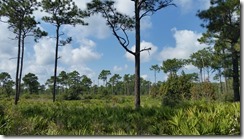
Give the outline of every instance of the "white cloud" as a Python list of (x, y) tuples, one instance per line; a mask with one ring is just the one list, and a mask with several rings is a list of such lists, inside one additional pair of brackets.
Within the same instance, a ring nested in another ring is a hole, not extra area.
[(141, 30), (143, 30), (150, 29), (152, 26), (152, 24), (150, 16), (145, 16), (147, 17), (142, 18), (141, 23)]
[[(157, 46), (154, 46), (151, 42), (142, 41), (141, 44), (141, 50), (147, 48), (151, 48), (151, 50), (149, 51), (145, 51), (141, 52), (140, 56), (141, 58), (141, 62), (149, 62), (157, 51), (158, 47), (157, 49)], [(128, 60), (133, 61), (134, 61), (134, 56), (131, 54), (127, 52), (126, 52), (125, 56)], [(131, 50), (134, 52), (135, 50), (135, 46), (136, 45), (132, 46)]]
[(149, 75), (144, 74), (140, 76), (145, 80), (147, 80), (148, 76)]
[(127, 70), (128, 66), (126, 63), (124, 66), (119, 66), (115, 65), (113, 68), (114, 73), (115, 72), (119, 72), (125, 70)]
[(37, 64), (42, 65), (49, 65), (54, 63), (55, 55), (55, 40), (52, 38), (45, 38), (47, 37), (40, 39), (40, 41), (36, 44), (34, 45), (35, 59)]
[(80, 45), (80, 47), (78, 48), (74, 48), (70, 45), (69, 45), (62, 47), (62, 48), (60, 52), (61, 59), (59, 60), (63, 63), (67, 65), (69, 65), (74, 64), (72, 65), (82, 64), (82, 65), (90, 61), (99, 59), (102, 55), (96, 52), (95, 51), (93, 46), (88, 46)]
[(88, 3), (92, 1), (93, 0), (74, 0), (74, 1), (78, 7), (82, 10), (85, 10), (87, 6), (86, 7), (87, 3)]
[(113, 71), (115, 72), (119, 72), (123, 70), (123, 68), (116, 65), (116, 66), (113, 67)]
[(108, 37), (111, 33), (110, 29), (109, 28), (106, 24), (106, 20), (100, 15), (95, 15), (85, 19), (83, 20), (88, 23), (88, 26), (78, 25), (74, 26), (68, 25), (64, 26), (63, 30), (67, 32), (69, 36), (74, 36), (77, 40), (82, 39), (85, 37), (91, 37), (89, 36), (95, 37), (99, 39), (104, 39)]
[(130, 16), (133, 16), (134, 14), (134, 2), (130, 0), (116, 0), (115, 7), (118, 11), (124, 14), (126, 14)]
[(189, 13), (190, 12), (194, 12), (194, 13), (198, 10), (205, 10), (209, 8), (210, 6), (210, 0), (175, 0), (174, 3), (181, 8), (182, 13), (185, 14)]
[[(79, 47), (75, 47), (71, 44), (65, 46), (59, 47), (59, 54), (60, 58), (58, 61), (58, 73), (64, 70), (68, 72), (70, 72), (74, 70), (76, 70), (82, 75), (87, 75), (88, 77), (92, 77), (96, 74), (88, 67), (87, 67), (86, 63), (101, 58), (102, 55), (95, 51), (95, 43), (91, 41), (87, 40), (84, 44), (80, 43)], [(38, 43), (34, 45), (34, 60), (28, 59), (27, 60), (25, 65), (27, 65), (24, 74), (31, 72), (35, 74), (39, 77), (41, 83), (45, 83), (46, 80), (52, 76), (53, 76), (55, 49), (55, 40), (52, 38), (42, 38)]]
[(187, 13), (192, 10), (193, 6), (193, 1), (191, 0), (176, 0), (175, 2), (177, 6), (181, 7), (181, 11), (184, 13)]
[(165, 60), (175, 58), (182, 59), (180, 58), (185, 59), (189, 58), (190, 55), (195, 52), (208, 46), (204, 44), (201, 44), (196, 40), (202, 36), (201, 33), (197, 33), (190, 30), (178, 30), (175, 28), (173, 28), (172, 31), (174, 33), (174, 37), (176, 41), (176, 46), (174, 47), (164, 47), (162, 51), (160, 53), (160, 60)]
[[(0, 31), (0, 60), (0, 72), (8, 72), (11, 76), (13, 80), (15, 76), (16, 69), (17, 45), (17, 40), (13, 40), (11, 39), (15, 38), (15, 34), (11, 33), (8, 29), (8, 24), (1, 22), (0, 23), (1, 28)], [(2, 20), (5, 20), (7, 18), (2, 18)]]

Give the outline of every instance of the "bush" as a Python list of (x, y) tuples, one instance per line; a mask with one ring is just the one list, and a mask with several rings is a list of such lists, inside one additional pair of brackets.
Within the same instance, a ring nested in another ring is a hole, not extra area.
[(154, 98), (160, 96), (161, 95), (158, 85), (156, 85), (154, 84), (150, 89), (149, 93), (151, 97), (152, 96)]
[(66, 100), (80, 100), (81, 99), (79, 95), (80, 93), (80, 89), (79, 88), (74, 86), (73, 88), (72, 86), (71, 90), (70, 88), (68, 92), (63, 95), (63, 99)]
[(190, 93), (190, 89), (192, 86), (191, 77), (187, 75), (183, 72), (181, 76), (174, 75), (170, 76), (168, 80), (163, 84), (162, 89), (163, 92), (161, 93), (166, 94), (163, 97), (163, 105), (174, 106), (180, 102), (184, 100), (189, 100), (191, 95)]
[(215, 88), (213, 84), (209, 82), (204, 82), (202, 83), (198, 83), (193, 85), (191, 89), (191, 96), (193, 100), (207, 99), (208, 100), (214, 100), (216, 99)]

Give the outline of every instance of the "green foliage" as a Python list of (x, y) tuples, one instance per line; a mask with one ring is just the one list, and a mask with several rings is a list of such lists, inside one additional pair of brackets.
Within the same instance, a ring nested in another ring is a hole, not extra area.
[(81, 94), (81, 91), (79, 86), (72, 86), (67, 93), (63, 94), (63, 99), (66, 100), (80, 100), (81, 99), (79, 95)]
[(151, 68), (149, 69), (154, 71), (155, 83), (155, 85), (157, 81), (156, 80), (156, 73), (159, 72), (160, 72), (160, 67), (156, 64), (157, 65), (153, 65), (150, 67)]
[(8, 75), (10, 74), (6, 72), (2, 72), (1, 74), (0, 72), (0, 81), (1, 93), (3, 94), (7, 93), (6, 94), (9, 98), (10, 96), (13, 92), (13, 91), (12, 87), (14, 86), (14, 82), (12, 80), (10, 75)]
[(110, 70), (102, 70), (98, 77), (98, 79), (104, 80), (103, 81), (105, 86), (107, 86), (107, 79), (110, 74), (111, 76), (111, 74)]
[(23, 78), (24, 84), (27, 89), (28, 87), (28, 89), (31, 95), (33, 93), (38, 93), (39, 88), (40, 84), (38, 81), (38, 77), (34, 74), (33, 73), (30, 73), (26, 74)]
[(178, 70), (184, 66), (186, 62), (184, 61), (186, 60), (179, 59), (173, 58), (175, 59), (168, 59), (164, 61), (163, 61), (161, 69), (162, 67), (162, 69), (165, 73), (176, 74)]
[(73, 101), (65, 101), (52, 103), (52, 101), (44, 101), (40, 99), (24, 99), (16, 106), (7, 100), (0, 100), (0, 134), (5, 135), (240, 135), (240, 103), (230, 103), (210, 102), (201, 101), (180, 103), (173, 109), (167, 106), (161, 107), (160, 105), (160, 100), (144, 96), (142, 98), (143, 101), (141, 110), (134, 110), (132, 105), (133, 97), (117, 96), (109, 99), (96, 99)]
[(183, 72), (181, 76), (174, 75), (176, 76), (169, 76), (169, 79), (163, 85), (161, 89), (163, 90), (162, 94), (166, 94), (163, 97), (163, 105), (174, 106), (180, 102), (184, 100), (189, 100), (191, 96), (190, 91), (191, 86), (192, 88), (192, 76), (189, 76)]
[(150, 96), (154, 97), (152, 98), (156, 97), (161, 96), (160, 89), (159, 91), (159, 86), (155, 84), (151, 86), (150, 89), (150, 93), (149, 91)]
[(43, 17), (43, 20), (52, 24), (60, 26), (61, 25), (67, 24), (74, 25), (78, 24), (87, 25), (82, 19), (83, 18), (89, 15), (84, 11), (81, 11), (78, 7), (73, 1), (74, 0), (57, 0), (53, 1), (47, 0), (42, 0), (42, 7), (44, 11), (51, 14), (51, 16), (47, 16)]
[(194, 100), (202, 100), (200, 99), (215, 100), (216, 98), (216, 89), (212, 83), (208, 82), (204, 82), (202, 83), (195, 83), (190, 90), (191, 90), (191, 98)]
[[(209, 9), (200, 11), (196, 15), (205, 22), (201, 25), (207, 29), (207, 31), (200, 40), (201, 43), (207, 43), (211, 42), (216, 50), (216, 52), (221, 53), (225, 56), (229, 57), (232, 61), (230, 62), (225, 59), (224, 60), (225, 64), (222, 64), (223, 68), (230, 67), (232, 67), (231, 72), (231, 74), (230, 74), (233, 79), (234, 101), (240, 101), (240, 77), (239, 73), (240, 67), (239, 61), (240, 62), (240, 26), (240, 11), (241, 5), (239, 0), (211, 0), (211, 5)], [(227, 72), (225, 68), (225, 72)], [(226, 64), (229, 63), (231, 64)]]

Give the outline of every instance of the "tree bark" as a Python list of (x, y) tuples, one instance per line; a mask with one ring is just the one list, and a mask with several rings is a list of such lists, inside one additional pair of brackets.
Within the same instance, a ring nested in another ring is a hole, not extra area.
[(59, 40), (59, 30), (60, 26), (58, 25), (57, 24), (56, 35), (56, 46), (55, 57), (55, 61), (54, 74), (54, 78), (53, 93), (53, 102), (55, 102), (56, 96), (56, 84), (57, 78), (56, 80), (57, 76), (57, 68), (58, 58), (58, 54)]
[[(18, 49), (17, 60), (16, 75), (16, 83), (15, 81), (16, 86), (14, 87), (16, 87), (15, 100), (15, 105), (17, 105), (19, 98), (18, 100), (19, 96), (19, 70), (20, 58), (20, 54), (21, 50), (20, 52), (21, 48), (21, 37), (22, 31), (21, 27), (19, 29), (19, 31), (18, 36), (19, 34), (18, 39)], [(22, 22), (21, 24), (20, 22), (20, 27), (21, 26)]]
[(135, 32), (136, 30), (135, 35), (136, 42), (135, 59), (135, 89), (134, 87), (135, 91), (135, 109), (140, 109), (140, 13), (139, 2), (140, 2), (139, 0), (135, 0), (135, 19), (136, 21)]
[(233, 79), (233, 83), (234, 97), (234, 101), (240, 101), (240, 95), (239, 92), (240, 94), (239, 86), (240, 88), (239, 79), (239, 73), (238, 54), (236, 50), (234, 48), (234, 44), (232, 44), (232, 59), (233, 73), (232, 72), (233, 76), (232, 74)]
[(22, 74), (23, 68), (24, 54), (24, 41), (25, 37), (23, 33), (22, 40), (22, 44), (21, 48), (22, 46), (21, 53), (21, 58), (20, 69), (19, 76), (19, 80), (18, 84), (20, 84), (18, 86), (19, 90), (18, 99), (19, 101), (19, 97), (21, 92), (21, 86)]

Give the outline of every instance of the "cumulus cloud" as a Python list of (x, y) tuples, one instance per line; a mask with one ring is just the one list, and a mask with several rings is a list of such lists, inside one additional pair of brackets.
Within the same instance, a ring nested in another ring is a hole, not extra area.
[(86, 37), (91, 37), (89, 36), (95, 37), (99, 39), (104, 39), (111, 35), (111, 32), (109, 28), (106, 24), (106, 20), (100, 15), (95, 15), (85, 19), (83, 20), (89, 24), (88, 26), (78, 25), (74, 26), (76, 27), (70, 25), (64, 26), (63, 30), (67, 32), (69, 36), (74, 36), (77, 40), (82, 39)]
[(175, 2), (174, 3), (181, 8), (182, 13), (185, 14), (189, 13), (190, 12), (194, 12), (194, 13), (198, 10), (204, 10), (209, 8), (210, 6), (210, 1), (208, 0), (175, 0)]
[(80, 45), (80, 47), (76, 48), (74, 48), (70, 45), (63, 47), (60, 52), (61, 59), (60, 60), (61, 62), (67, 65), (74, 64), (72, 65), (81, 64), (86, 64), (84, 63), (88, 62), (92, 60), (96, 60), (99, 59), (102, 55), (96, 52), (95, 52), (94, 48), (96, 47), (92, 46), (86, 46)]
[(55, 49), (55, 39), (51, 38), (45, 38), (47, 37), (43, 38), (39, 41), (40, 42), (34, 45), (35, 59), (37, 64), (42, 65), (49, 65), (54, 63)]
[[(17, 40), (13, 40), (11, 39), (15, 38), (15, 34), (11, 33), (8, 29), (8, 24), (0, 22), (1, 29), (0, 30), (0, 60), (0, 72), (9, 72), (12, 78), (14, 78), (15, 73), (16, 69), (16, 65), (17, 49)], [(2, 20), (6, 20), (4, 19), (2, 18)]]
[(175, 34), (173, 35), (176, 41), (176, 46), (174, 47), (164, 47), (162, 51), (160, 53), (160, 60), (163, 60), (175, 58), (181, 59), (179, 58), (185, 59), (189, 58), (190, 55), (195, 52), (208, 46), (204, 44), (201, 44), (196, 40), (202, 36), (201, 33), (197, 33), (190, 30), (178, 30), (175, 28), (173, 28), (172, 31)]
[[(88, 62), (101, 58), (102, 54), (99, 54), (95, 49), (95, 43), (93, 42), (87, 41), (84, 43), (78, 43), (78, 48), (74, 45), (70, 44), (65, 46), (59, 47), (59, 51), (58, 68), (58, 73), (62, 71), (63, 70), (69, 72), (76, 70), (82, 75), (84, 74), (88, 76), (88, 77), (92, 77), (96, 74), (85, 64)], [(35, 74), (39, 77), (41, 83), (43, 83), (51, 76), (53, 76), (55, 49), (55, 39), (53, 38), (42, 38), (38, 43), (34, 45), (34, 58), (32, 59), (27, 59), (26, 64), (27, 65), (24, 73), (31, 72)]]
[(115, 7), (118, 11), (124, 14), (126, 14), (130, 16), (133, 16), (134, 14), (134, 2), (130, 0), (116, 0)]
[[(142, 41), (141, 44), (141, 50), (147, 48), (151, 48), (151, 50), (149, 51), (145, 51), (141, 52), (140, 57), (141, 55), (141, 62), (149, 62), (157, 51), (158, 47), (154, 45), (150, 42)], [(128, 60), (133, 61), (134, 61), (134, 56), (127, 52), (126, 52), (125, 56)], [(135, 46), (136, 45), (132, 46), (131, 50), (134, 51), (135, 51)]]

